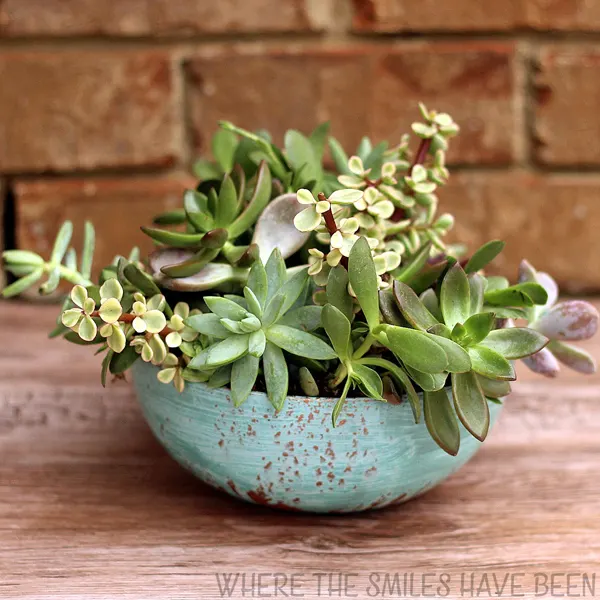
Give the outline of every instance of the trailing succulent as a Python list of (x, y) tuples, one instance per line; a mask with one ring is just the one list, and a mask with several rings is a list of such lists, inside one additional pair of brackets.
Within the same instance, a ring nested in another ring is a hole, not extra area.
[[(587, 339), (596, 333), (599, 317), (592, 305), (578, 300), (559, 302), (555, 280), (522, 261), (517, 284), (482, 271), (504, 249), (501, 241), (490, 241), (465, 260), (463, 248), (443, 241), (455, 221), (449, 213), (438, 214), (438, 191), (447, 183), (446, 150), (458, 127), (449, 115), (421, 108), (422, 120), (411, 126), (420, 143), (413, 154), (408, 134), (395, 146), (363, 139), (350, 157), (322, 124), (309, 136), (288, 130), (281, 150), (265, 132), (251, 133), (224, 121), (212, 142), (213, 160), (200, 160), (194, 168), (201, 183), (184, 194), (183, 208), (157, 215), (152, 226), (141, 229), (158, 247), (145, 261), (136, 249), (127, 257), (118, 256), (93, 279), (94, 227), (86, 222), (81, 258), (70, 245), (74, 227), (67, 221), (60, 230), (49, 260), (27, 250), (7, 250), (3, 255), (6, 267), (17, 279), (2, 292), (5, 297), (15, 296), (36, 284), (42, 294), (55, 293), (63, 280), (73, 285), (52, 333), (76, 344), (95, 345), (103, 355), (101, 377), (121, 376), (138, 360), (155, 365), (158, 380), (183, 391), (187, 382), (230, 388), (233, 405), (240, 406), (253, 391), (265, 391), (275, 410), (281, 410), (289, 393), (320, 396), (331, 403), (334, 426), (350, 394), (395, 404), (409, 402), (416, 422), (423, 418), (434, 441), (453, 456), (460, 449), (460, 424), (480, 441), (486, 438), (490, 421), (489, 402), (499, 402), (510, 393), (518, 358), (539, 374), (555, 377), (562, 363), (585, 374), (596, 371), (594, 358), (566, 342)], [(331, 165), (324, 158), (328, 147)]]

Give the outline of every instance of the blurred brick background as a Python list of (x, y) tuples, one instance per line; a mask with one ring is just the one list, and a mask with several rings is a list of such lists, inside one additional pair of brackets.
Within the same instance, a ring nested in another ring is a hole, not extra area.
[(331, 120), (334, 134), (351, 150), (363, 133), (394, 142), (418, 116), (416, 102), (452, 113), (463, 129), (449, 156), (457, 174), (441, 196), (442, 206), (458, 215), (456, 235), (473, 247), (495, 236), (508, 240), (507, 251), (497, 268), (514, 278), (519, 257), (526, 256), (539, 268), (551, 270), (568, 292), (600, 291), (600, 1), (585, 0), (101, 0), (0, 0), (0, 222), (5, 214), (0, 244), (48, 251), (61, 219), (71, 217), (79, 228), (84, 218), (93, 218), (100, 234), (98, 260), (102, 262), (144, 240), (137, 227), (162, 207), (177, 206), (194, 158), (204, 151), (218, 119), (228, 119), (248, 128), (270, 128), (278, 141), (287, 127), (308, 131), (320, 121)]

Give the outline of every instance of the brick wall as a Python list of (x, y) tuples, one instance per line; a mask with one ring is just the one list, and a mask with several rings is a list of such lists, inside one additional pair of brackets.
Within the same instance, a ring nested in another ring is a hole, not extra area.
[(182, 189), (190, 183), (189, 166), (205, 148), (218, 119), (226, 118), (248, 128), (268, 127), (279, 141), (286, 128), (310, 129), (320, 121), (331, 120), (334, 134), (350, 149), (365, 132), (377, 139), (396, 139), (416, 117), (417, 100), (453, 114), (463, 130), (450, 155), (456, 173), (441, 202), (460, 219), (455, 233), (472, 247), (492, 237), (506, 237), (509, 246), (497, 269), (513, 277), (519, 257), (526, 255), (540, 268), (553, 271), (567, 291), (600, 291), (600, 68), (600, 2), (573, 0), (281, 0), (0, 0), (0, 193), (8, 216), (3, 226), (5, 243), (47, 252), (60, 221), (68, 216), (79, 225), (90, 216), (99, 228), (99, 260), (104, 262), (136, 243), (146, 243), (137, 226), (161, 208), (177, 205)]

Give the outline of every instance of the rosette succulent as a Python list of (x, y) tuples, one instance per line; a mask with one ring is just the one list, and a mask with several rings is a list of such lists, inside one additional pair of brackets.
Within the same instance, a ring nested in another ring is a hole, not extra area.
[(4, 251), (4, 264), (15, 280), (2, 292), (5, 297), (16, 296), (34, 284), (44, 294), (67, 292), (52, 336), (83, 345), (94, 345), (102, 355), (101, 380), (104, 385), (109, 373), (120, 378), (138, 359), (155, 366), (157, 379), (182, 391), (186, 385), (228, 386), (233, 406), (240, 406), (253, 391), (265, 391), (276, 412), (282, 409), (289, 394), (324, 397), (334, 426), (341, 426), (346, 399), (352, 394), (375, 402), (410, 403), (416, 423), (423, 420), (434, 441), (450, 455), (460, 448), (460, 422), (469, 434), (483, 441), (489, 431), (489, 402), (501, 402), (510, 393), (517, 359), (543, 375), (556, 376), (560, 362), (585, 374), (596, 370), (595, 359), (568, 342), (586, 339), (597, 333), (598, 313), (590, 304), (579, 300), (559, 301), (555, 280), (523, 261), (517, 284), (484, 271), (503, 248), (502, 241), (492, 240), (466, 258), (464, 248), (445, 241), (455, 222), (451, 213), (438, 213), (439, 197), (450, 176), (445, 162), (451, 138), (460, 130), (449, 115), (420, 106), (422, 119), (411, 127), (417, 143), (407, 134), (392, 145), (363, 138), (357, 148), (348, 154), (323, 124), (308, 135), (289, 130), (280, 149), (265, 131), (249, 132), (224, 121), (212, 142), (213, 158), (199, 160), (194, 169), (200, 180), (196, 188), (185, 191), (181, 208), (161, 214), (141, 230), (157, 245), (155, 251), (143, 258), (137, 249), (100, 268), (97, 281), (91, 277), (95, 238), (93, 225), (85, 223), (81, 257), (70, 247), (73, 227), (69, 221), (62, 226), (48, 260), (25, 249)]

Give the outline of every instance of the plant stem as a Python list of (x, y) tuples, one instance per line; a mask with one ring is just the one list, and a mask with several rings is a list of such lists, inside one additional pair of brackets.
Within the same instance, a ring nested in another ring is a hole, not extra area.
[[(337, 224), (333, 215), (331, 207), (323, 215), (327, 229), (332, 237), (338, 230)], [(342, 256), (340, 263), (344, 268), (348, 269), (348, 257)], [(326, 201), (327, 199), (324, 193), (318, 193), (318, 201)]]
[[(369, 350), (376, 340), (375, 336), (369, 333), (361, 344), (352, 355), (352, 360), (356, 360), (362, 358)], [(335, 373), (332, 381), (331, 386), (335, 388), (341, 384), (348, 374), (348, 369), (344, 363), (341, 363)]]

